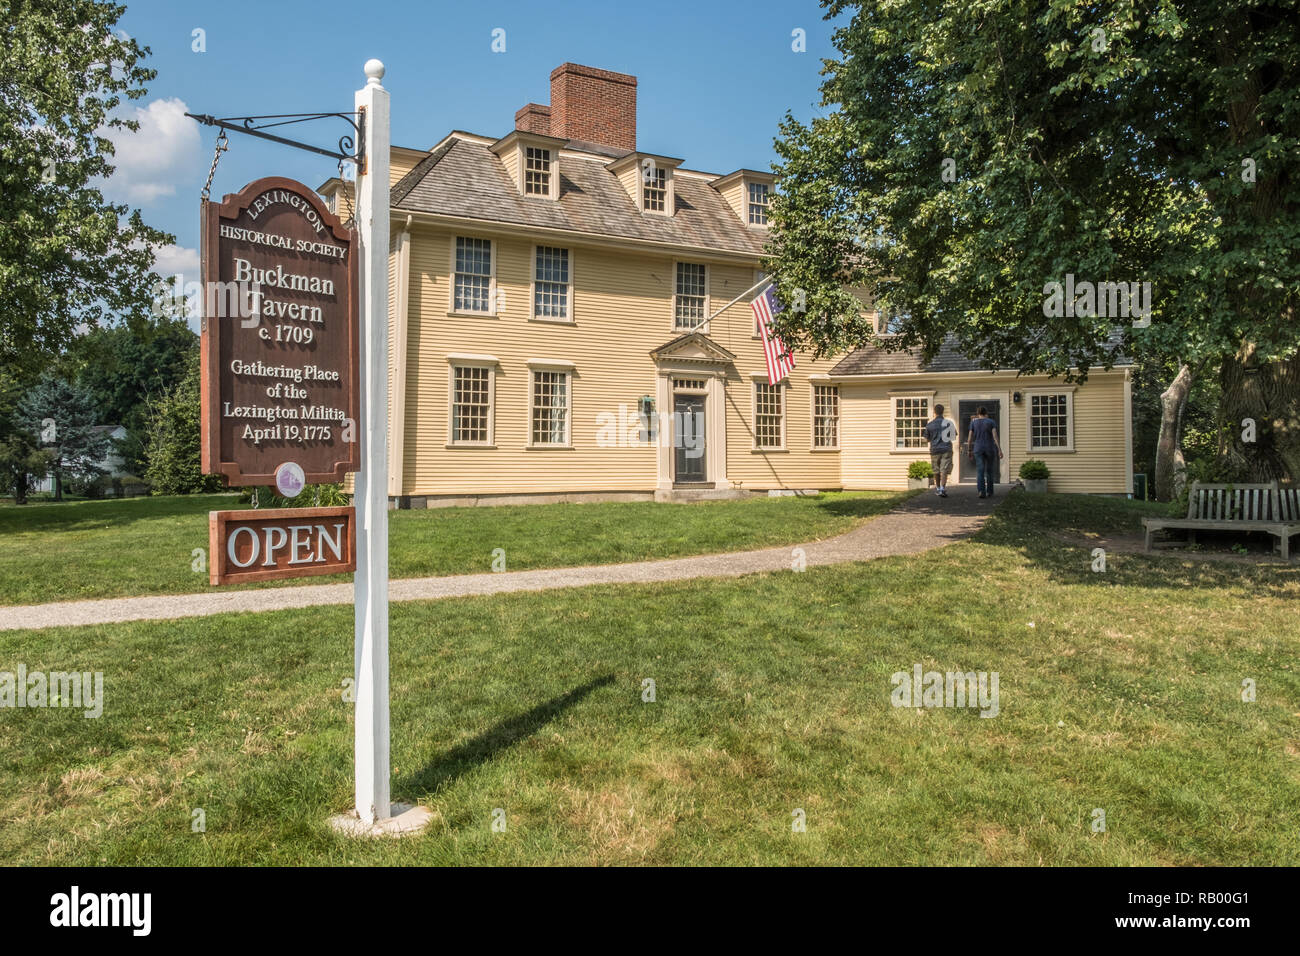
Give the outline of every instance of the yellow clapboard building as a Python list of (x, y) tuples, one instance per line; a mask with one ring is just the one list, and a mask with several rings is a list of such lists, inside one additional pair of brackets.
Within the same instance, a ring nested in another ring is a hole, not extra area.
[[(637, 79), (567, 62), (552, 72), (550, 105), (528, 104), (516, 113), (513, 130), (498, 138), (454, 130), (428, 150), (392, 148), (390, 279), (390, 495), (402, 508), (473, 502), (720, 497), (752, 492), (904, 488), (908, 463), (929, 458), (920, 430), (939, 402), (962, 429), (981, 403), (999, 420), (1006, 452), (1002, 481), (1011, 480), (1026, 457), (1048, 461), (1055, 491), (1110, 493), (1131, 492), (1131, 402), (1129, 369), (1095, 370), (1083, 386), (983, 369), (948, 349), (923, 368), (913, 355), (870, 347), (828, 360), (797, 354), (794, 373), (773, 387), (750, 303), (762, 288), (760, 266), (774, 177), (745, 167), (724, 175), (691, 169), (683, 160), (645, 151), (636, 140)], [(347, 215), (350, 186), (334, 178), (320, 187), (333, 209)], [(958, 454), (956, 480), (973, 480), (973, 468)]]

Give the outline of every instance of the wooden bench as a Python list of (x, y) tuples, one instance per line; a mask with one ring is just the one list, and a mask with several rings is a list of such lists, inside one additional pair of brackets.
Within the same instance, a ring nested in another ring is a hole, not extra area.
[(1187, 543), (1195, 543), (1197, 531), (1262, 531), (1277, 537), (1282, 560), (1289, 560), (1290, 537), (1300, 533), (1300, 488), (1281, 489), (1275, 481), (1267, 484), (1217, 484), (1193, 483), (1189, 498), (1187, 518), (1144, 518), (1145, 550), (1151, 551), (1155, 531), (1180, 529), (1188, 531)]

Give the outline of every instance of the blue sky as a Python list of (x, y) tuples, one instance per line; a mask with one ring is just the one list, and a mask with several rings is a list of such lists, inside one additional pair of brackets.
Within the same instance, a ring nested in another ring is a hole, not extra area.
[[(497, 137), (511, 130), (515, 110), (529, 102), (549, 103), (549, 72), (567, 60), (638, 76), (638, 139), (641, 149), (684, 158), (688, 167), (724, 173), (743, 166), (765, 168), (776, 158), (771, 141), (787, 108), (803, 120), (815, 115), (822, 57), (832, 56), (831, 25), (812, 0), (728, 2), (502, 2), (445, 3), (375, 0), (340, 2), (129, 0), (120, 27), (152, 50), (148, 62), (159, 73), (145, 98), (131, 105), (145, 122), (141, 133), (119, 145), (119, 172), (109, 184), (109, 194), (142, 208), (147, 222), (176, 235), (177, 247), (159, 260), (160, 271), (188, 273), (197, 267), (199, 193), (210, 163), (217, 130), (183, 119), (183, 111), (221, 116), (351, 110), (354, 91), (364, 84), (363, 62), (377, 56), (388, 67), (384, 83), (392, 97), (393, 143), (427, 149), (454, 127)], [(315, 186), (338, 171), (333, 160), (233, 133), (212, 189), (214, 199), (262, 176), (285, 175)], [(347, 127), (338, 119), (290, 127), (285, 134), (331, 148)], [(505, 53), (492, 52), (493, 29), (505, 29)], [(806, 31), (806, 53), (792, 51), (793, 30)], [(193, 30), (205, 30), (206, 52), (193, 52)]]

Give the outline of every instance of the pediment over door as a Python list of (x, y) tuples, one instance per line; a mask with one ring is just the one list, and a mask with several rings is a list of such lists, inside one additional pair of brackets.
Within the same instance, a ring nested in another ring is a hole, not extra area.
[(650, 354), (656, 362), (686, 362), (711, 365), (725, 365), (734, 363), (736, 356), (701, 332), (693, 331), (673, 339), (658, 348), (651, 350)]

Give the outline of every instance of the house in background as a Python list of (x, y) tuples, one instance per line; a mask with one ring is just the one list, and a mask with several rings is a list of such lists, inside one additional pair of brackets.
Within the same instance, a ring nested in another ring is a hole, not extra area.
[[(637, 79), (567, 62), (550, 73), (550, 104), (526, 104), (502, 137), (453, 131), (428, 150), (392, 148), (389, 365), (390, 429), (389, 495), (400, 506), (523, 500), (710, 497), (753, 491), (905, 487), (908, 462), (929, 455), (920, 433), (936, 401), (950, 407), (953, 419), (972, 402), (995, 405), (1004, 427), (1010, 475), (1023, 457), (1051, 457), (1054, 490), (1117, 493), (1131, 490), (1128, 372), (1096, 372), (1080, 387), (981, 371), (954, 354), (941, 355), (925, 369), (907, 355), (870, 348), (826, 360), (800, 354), (791, 376), (769, 385), (763, 343), (749, 303), (762, 288), (760, 267), (774, 176), (745, 167), (720, 176), (642, 147), (636, 132)], [(319, 189), (336, 213), (351, 210), (350, 185), (334, 178)]]
[[(835, 365), (830, 374), (840, 390), (843, 413), (842, 489), (889, 489), (906, 487), (906, 467), (911, 461), (930, 459), (922, 425), (932, 417), (937, 403), (958, 426), (960, 442), (966, 442), (971, 417), (981, 405), (996, 422), (1004, 453), (999, 482), (1015, 481), (1023, 460), (1042, 459), (1051, 470), (1050, 489), (1057, 492), (1132, 494), (1132, 434), (1131, 359), (1117, 355), (1112, 369), (1092, 368), (1084, 384), (1070, 385), (1046, 376), (1022, 376), (1013, 371), (989, 372), (945, 343), (931, 362), (923, 366), (916, 353), (868, 347), (854, 351)], [(964, 455), (954, 454), (954, 481), (975, 483), (975, 464)]]
[[(111, 440), (106, 455), (97, 465), (104, 474), (104, 495), (113, 496), (116, 492), (112, 480), (126, 478), (132, 479), (123, 490), (125, 495), (144, 494), (146, 489), (142, 482), (125, 470), (126, 461), (118, 451), (119, 443), (127, 437), (127, 429), (120, 425), (97, 425), (90, 429), (97, 434), (106, 435)], [(54, 494), (54, 477), (46, 476), (32, 482), (31, 487), (34, 493)]]

